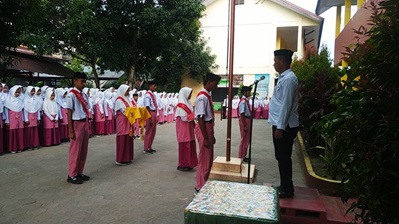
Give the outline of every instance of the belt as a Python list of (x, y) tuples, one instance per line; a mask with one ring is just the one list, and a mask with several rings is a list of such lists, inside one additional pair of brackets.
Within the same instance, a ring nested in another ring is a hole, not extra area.
[(246, 118), (252, 118), (249, 116), (243, 116)]
[(156, 110), (148, 110), (151, 112), (156, 112)]
[(86, 118), (78, 120), (72, 120), (75, 122), (85, 122), (86, 120)]
[(207, 121), (203, 121), (206, 123), (212, 123), (213, 121), (214, 120), (211, 120)]

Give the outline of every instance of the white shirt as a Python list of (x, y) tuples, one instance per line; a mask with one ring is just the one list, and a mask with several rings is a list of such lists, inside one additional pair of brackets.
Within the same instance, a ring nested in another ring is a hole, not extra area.
[(288, 125), (290, 128), (299, 127), (298, 108), (298, 81), (296, 76), (291, 69), (286, 69), (280, 76), (274, 90), (273, 94), (272, 99), (269, 104), (269, 114), (268, 123), (277, 127), (276, 129), (285, 130)]
[[(198, 96), (197, 95), (195, 102), (195, 115), (196, 119), (199, 115), (200, 116), (204, 118), (204, 121), (209, 121), (213, 119), (214, 119), (213, 116), (211, 106), (209, 101), (207, 97), (203, 94), (202, 94)], [(209, 95), (210, 97), (210, 93), (205, 89), (201, 90), (205, 92)]]

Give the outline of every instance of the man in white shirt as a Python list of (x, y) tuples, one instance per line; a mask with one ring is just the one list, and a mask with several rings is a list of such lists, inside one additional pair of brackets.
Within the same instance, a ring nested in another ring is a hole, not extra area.
[(272, 99), (269, 104), (269, 117), (268, 121), (272, 126), (272, 134), (275, 151), (275, 156), (278, 162), (280, 177), (279, 198), (292, 198), (294, 195), (294, 188), (292, 178), (292, 162), (291, 157), (293, 145), (293, 141), (297, 134), (299, 128), (298, 109), (298, 81), (296, 76), (290, 68), (293, 52), (289, 50), (282, 49), (274, 51), (274, 68), (280, 75), (274, 90)]

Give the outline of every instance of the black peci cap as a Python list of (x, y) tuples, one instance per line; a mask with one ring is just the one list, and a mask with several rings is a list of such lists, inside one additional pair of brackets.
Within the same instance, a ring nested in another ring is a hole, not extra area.
[(211, 82), (215, 81), (219, 82), (221, 79), (221, 77), (215, 74), (211, 73), (208, 72), (205, 77), (205, 81), (209, 81)]
[(250, 91), (253, 89), (251, 87), (247, 86), (242, 86), (241, 91), (243, 92)]
[(87, 75), (85, 73), (81, 72), (75, 72), (74, 75), (74, 79), (79, 79), (77, 78), (83, 79), (87, 79)]
[(293, 53), (293, 51), (286, 49), (281, 49), (279, 50), (275, 50), (274, 52), (274, 56), (280, 56), (286, 58), (290, 58), (291, 60)]
[(153, 80), (152, 81), (148, 81), (148, 86), (154, 85), (158, 84)]

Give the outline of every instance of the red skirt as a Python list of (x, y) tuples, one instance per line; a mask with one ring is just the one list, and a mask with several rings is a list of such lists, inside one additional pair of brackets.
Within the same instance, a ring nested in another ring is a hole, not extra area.
[(133, 136), (125, 135), (117, 135), (116, 138), (116, 162), (123, 163), (129, 162), (133, 160), (134, 158), (134, 143)]
[(109, 120), (106, 119), (104, 123), (104, 129), (105, 127), (104, 134), (107, 135), (111, 135), (111, 134), (115, 133), (115, 129), (114, 128), (115, 126), (114, 121), (113, 119)]
[(59, 130), (58, 128), (44, 128), (43, 131), (43, 144), (44, 146), (48, 146), (57, 145), (61, 143), (60, 139), (60, 135)]
[(38, 147), (40, 145), (39, 138), (38, 126), (34, 126), (36, 127), (25, 127), (24, 130), (26, 146), (25, 147), (29, 149), (32, 148)]
[(7, 127), (6, 132), (6, 137), (8, 148), (8, 149), (10, 152), (14, 152), (25, 149), (25, 145), (23, 140), (24, 138), (24, 130), (23, 128), (13, 129), (8, 129)]

